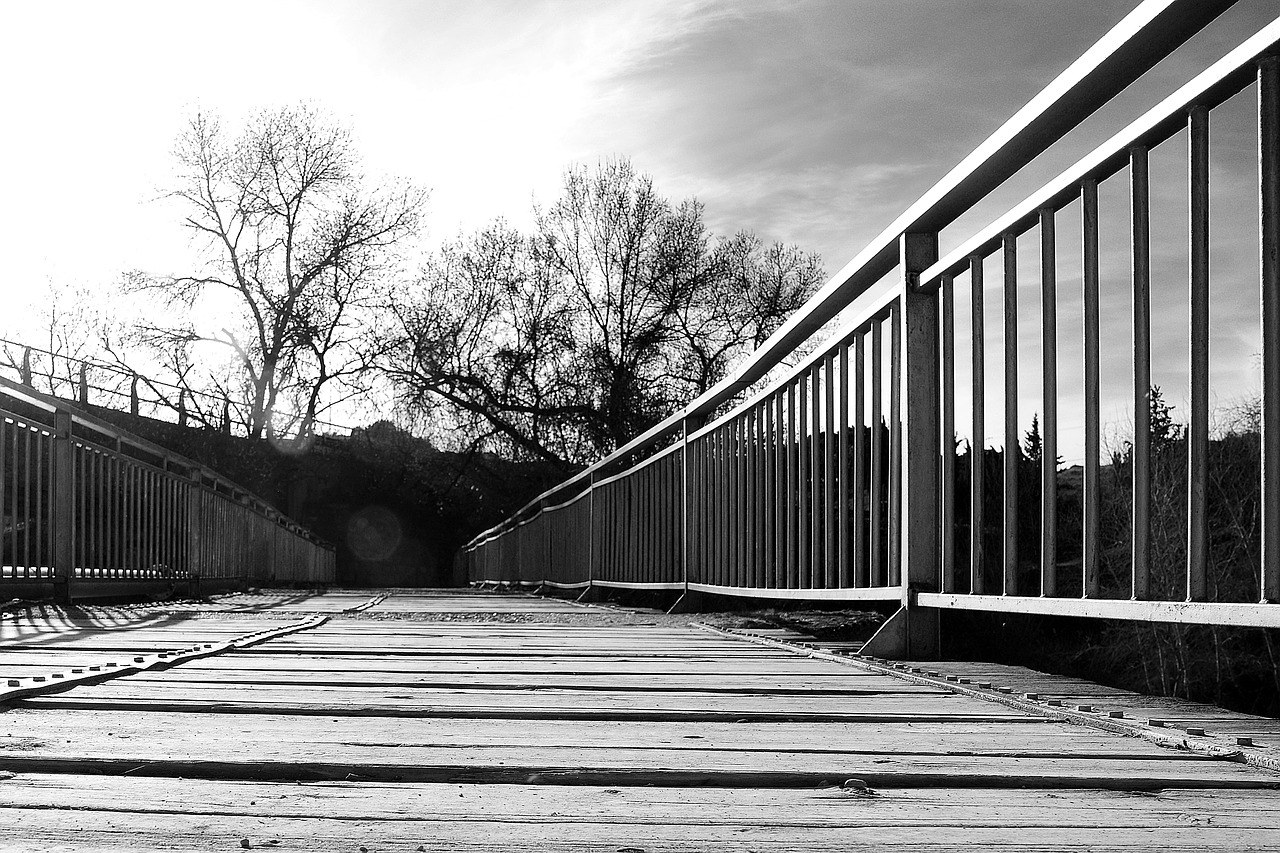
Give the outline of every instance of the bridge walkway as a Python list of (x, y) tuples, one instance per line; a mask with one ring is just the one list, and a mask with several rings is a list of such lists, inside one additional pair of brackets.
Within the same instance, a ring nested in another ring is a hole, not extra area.
[(702, 629), (689, 617), (464, 591), (267, 593), (197, 603), (17, 611), (0, 625), (0, 848), (35, 851), (260, 849), (326, 851), (531, 850), (652, 851), (1008, 848), (1022, 850), (1280, 850), (1280, 775), (1268, 769), (1280, 747), (1275, 721), (1130, 694), (1016, 668), (968, 663), (895, 664), (854, 658), (782, 631)]

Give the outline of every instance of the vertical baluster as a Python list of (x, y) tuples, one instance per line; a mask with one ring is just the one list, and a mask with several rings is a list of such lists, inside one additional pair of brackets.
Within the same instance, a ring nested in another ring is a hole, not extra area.
[(809, 480), (810, 472), (808, 464), (809, 455), (806, 451), (810, 438), (808, 420), (808, 407), (809, 391), (807, 374), (801, 374), (797, 379), (797, 393), (796, 430), (797, 444), (798, 522), (797, 526), (798, 562), (797, 587), (806, 588), (810, 586), (811, 561), (809, 521), (810, 523)]
[(729, 426), (725, 425), (717, 429), (719, 479), (717, 485), (721, 491), (729, 491), (719, 506), (719, 532), (716, 583), (723, 585), (731, 585), (732, 552), (731, 547), (732, 493), (730, 482), (733, 470)]
[(824, 410), (825, 426), (823, 432), (823, 505), (824, 555), (825, 573), (823, 587), (834, 588), (839, 585), (836, 540), (837, 531), (836, 514), (834, 456), (837, 445), (835, 429), (835, 372), (836, 356), (833, 351), (824, 362)]
[(721, 486), (723, 494), (721, 552), (719, 562), (720, 570), (718, 583), (729, 586), (733, 585), (736, 560), (736, 483), (737, 471), (734, 441), (734, 424), (731, 422), (720, 427), (720, 460), (722, 477)]
[(755, 527), (755, 537), (753, 551), (755, 567), (753, 583), (758, 588), (768, 587), (769, 539), (768, 529), (771, 517), (769, 507), (770, 495), (767, 487), (769, 466), (769, 433), (766, 424), (771, 401), (766, 399), (758, 404), (755, 410), (754, 434), (752, 463), (754, 468), (755, 492), (753, 503), (753, 515)]
[[(22, 492), (21, 487), (26, 480), (26, 468), (20, 464), (21, 460), (19, 453), (19, 435), (24, 429), (15, 417), (11, 434), (11, 450), (13, 463), (11, 473), (12, 488), (10, 492), (14, 495), (12, 551), (15, 578), (19, 576), (18, 566), (26, 565), (20, 561), (18, 544), (19, 538), (18, 527), (19, 521), (23, 520), (23, 528), (25, 532), (25, 508), (21, 517), (18, 512), (20, 503), (19, 497)], [(18, 474), (21, 469), (22, 475)]]
[(697, 440), (699, 449), (697, 456), (699, 463), (699, 494), (698, 535), (695, 540), (700, 556), (697, 574), (700, 583), (713, 583), (715, 558), (715, 539), (717, 523), (716, 507), (719, 500), (717, 484), (715, 478), (715, 446), (714, 431), (706, 431)]
[[(63, 517), (57, 504), (57, 492), (60, 487), (61, 474), (55, 469), (64, 462), (58, 461), (54, 446), (62, 441), (56, 435), (62, 431), (55, 427), (55, 432), (45, 434), (42, 443), (45, 455), (46, 473), (50, 499), (47, 503), (44, 521), (44, 550), (46, 562), (56, 574), (62, 571), (63, 555), (58, 553), (55, 538), (69, 534), (74, 539), (74, 497), (67, 502), (68, 511)], [(66, 462), (70, 474), (71, 496), (75, 494), (74, 465)], [(68, 447), (73, 448), (70, 442), (71, 427), (68, 423), (66, 430)], [(65, 577), (70, 579), (73, 574), (72, 566), (67, 566)], [(74, 563), (69, 552), (66, 556), (66, 563)], [(74, 540), (67, 549), (73, 554)]]
[(785, 438), (786, 420), (786, 392), (780, 389), (775, 395), (773, 403), (774, 415), (773, 439), (774, 443), (774, 521), (773, 525), (774, 545), (773, 567), (772, 572), (774, 588), (785, 588), (785, 568), (787, 556), (786, 522), (788, 502), (786, 464), (787, 454)]
[(971, 392), (972, 434), (970, 454), (970, 553), (971, 593), (978, 594), (985, 593), (984, 548), (984, 500), (985, 392), (985, 338), (983, 261), (981, 257), (970, 257), (971, 309)]
[(786, 426), (787, 440), (787, 496), (786, 516), (787, 534), (787, 573), (786, 588), (798, 588), (798, 556), (799, 546), (797, 533), (799, 508), (799, 476), (800, 440), (797, 428), (797, 403), (799, 379), (787, 384), (787, 422)]
[(739, 527), (740, 533), (738, 583), (742, 586), (751, 586), (751, 563), (753, 548), (753, 533), (751, 521), (752, 503), (752, 473), (750, 461), (751, 447), (751, 423), (750, 412), (746, 412), (738, 418), (739, 424), (738, 432), (740, 437), (738, 454), (740, 492)]
[(1002, 290), (1004, 298), (1004, 433), (1003, 476), (1003, 581), (1002, 594), (1013, 595), (1018, 593), (1018, 464), (1019, 460), (1018, 409), (1018, 311), (1016, 234), (1005, 234), (1002, 241), (1004, 274)]
[(1096, 179), (1082, 182), (1082, 245), (1084, 349), (1084, 405), (1085, 427), (1083, 486), (1083, 555), (1082, 564), (1084, 597), (1096, 597), (1100, 592), (1100, 550), (1099, 535), (1100, 489), (1099, 474), (1100, 432), (1099, 318), (1098, 200)]
[(755, 441), (755, 409), (749, 409), (741, 416), (744, 439), (742, 446), (743, 484), (744, 499), (743, 504), (744, 528), (742, 585), (749, 587), (756, 586), (755, 568), (756, 532), (754, 520), (755, 501), (755, 468), (754, 463)]
[[(688, 437), (684, 450), (688, 455), (686, 466), (687, 475), (684, 498), (687, 508), (683, 529), (683, 539), (686, 557), (686, 578), (689, 583), (702, 582), (702, 567), (705, 563), (704, 553), (705, 531), (704, 484), (703, 473), (704, 458), (702, 439)], [(573, 525), (566, 532), (567, 547), (572, 547), (579, 528)], [(696, 430), (687, 418), (683, 424), (687, 436)]]
[(1209, 370), (1209, 110), (1205, 106), (1194, 106), (1190, 111), (1190, 357), (1190, 418), (1188, 426), (1188, 495), (1187, 600), (1205, 600), (1207, 595), (1208, 535), (1207, 511)]
[(882, 439), (884, 428), (881, 417), (882, 403), (883, 320), (875, 320), (872, 327), (870, 427), (871, 431), (871, 463), (869, 542), (872, 586), (885, 586), (889, 584), (885, 563), (882, 526), (885, 491), (885, 469)]
[(776, 526), (778, 497), (776, 471), (777, 460), (776, 423), (774, 414), (776, 395), (764, 401), (761, 440), (763, 452), (763, 490), (761, 498), (763, 539), (762, 546), (762, 586), (772, 588), (776, 586), (777, 561), (776, 556)]
[(696, 502), (697, 509), (691, 534), (698, 558), (695, 565), (691, 567), (691, 579), (701, 583), (710, 583), (710, 567), (712, 563), (712, 553), (711, 546), (714, 527), (714, 511), (712, 503), (715, 492), (712, 483), (712, 446), (709, 433), (704, 433), (694, 441), (697, 479)]
[(739, 498), (738, 494), (737, 435), (737, 421), (731, 421), (723, 427), (723, 447), (727, 478), (726, 483), (726, 531), (724, 561), (724, 572), (721, 583), (732, 586), (736, 583), (737, 561), (740, 537), (738, 527), (738, 510)]
[(868, 460), (865, 447), (867, 434), (865, 423), (865, 404), (868, 384), (866, 380), (865, 345), (866, 334), (865, 329), (857, 332), (854, 342), (853, 395), (854, 393), (852, 478), (853, 490), (853, 527), (852, 556), (854, 580), (856, 588), (865, 588), (871, 585), (867, 547), (867, 511)]
[(1132, 451), (1132, 547), (1132, 599), (1146, 599), (1149, 594), (1150, 566), (1149, 562), (1151, 486), (1150, 447), (1150, 234), (1148, 152), (1143, 146), (1130, 149), (1130, 179), (1132, 246), (1132, 265), (1134, 437)]
[(32, 466), (31, 440), (32, 432), (29, 424), (23, 430), (24, 458), (23, 523), (23, 547), (25, 576), (30, 576), (31, 558), (31, 544), (32, 520), (31, 506)]
[(901, 571), (902, 459), (903, 453), (901, 407), (902, 398), (901, 375), (902, 306), (900, 301), (895, 301), (891, 306), (888, 323), (890, 350), (889, 379), (889, 400), (888, 435), (890, 444), (889, 451), (889, 488), (887, 528), (888, 561), (890, 576), (889, 583), (894, 586), (901, 584)]
[(849, 400), (850, 386), (849, 363), (849, 345), (847, 341), (840, 345), (838, 359), (839, 384), (838, 393), (838, 445), (836, 466), (838, 473), (838, 490), (836, 500), (837, 528), (836, 534), (837, 548), (837, 585), (841, 588), (850, 587), (849, 518), (850, 504), (849, 425)]
[[(0, 412), (0, 527), (4, 524), (6, 518), (10, 519), (10, 531), (16, 531), (16, 522), (17, 518), (15, 508), (5, 500), (5, 482), (8, 471), (7, 459), (5, 451), (5, 440), (9, 430), (9, 421)], [(16, 560), (7, 546), (5, 537), (0, 536), (0, 577), (4, 577), (4, 566), (12, 564), (15, 568), (16, 577)], [(9, 543), (14, 541), (12, 532), (8, 539)]]
[(1054, 596), (1057, 590), (1056, 568), (1057, 564), (1057, 445), (1058, 428), (1057, 407), (1057, 329), (1056, 306), (1056, 231), (1055, 212), (1051, 207), (1039, 210), (1039, 226), (1041, 242), (1042, 405), (1041, 454), (1040, 468), (1041, 500), (1040, 584), (1042, 596)]
[(86, 577), (95, 576), (98, 559), (99, 512), (99, 452), (87, 445), (83, 448), (85, 456), (86, 476), (83, 490), (86, 494), (86, 522), (85, 555), (83, 572)]
[(111, 532), (112, 558), (109, 575), (120, 568), (123, 564), (124, 502), (124, 496), (121, 478), (121, 464), (117, 454), (113, 452), (110, 458), (111, 466), (112, 496), (110, 528)]
[(821, 409), (821, 362), (817, 362), (810, 372), (809, 462), (810, 522), (810, 567), (807, 576), (807, 587), (821, 587), (824, 559), (822, 535), (823, 506), (822, 501), (822, 449), (824, 445), (824, 437), (821, 433), (822, 420)]
[(1261, 276), (1262, 394), (1261, 553), (1262, 559), (1261, 597), (1263, 601), (1280, 601), (1280, 58), (1269, 56), (1260, 61), (1258, 75), (1260, 167)]
[(759, 444), (756, 438), (755, 407), (745, 412), (742, 427), (746, 438), (742, 445), (742, 465), (746, 474), (744, 479), (746, 499), (742, 508), (745, 518), (746, 538), (742, 555), (745, 568), (743, 583), (749, 587), (759, 587), (756, 578), (756, 553), (760, 546), (759, 539), (760, 531), (755, 522), (755, 509), (759, 506), (758, 495), (759, 484), (756, 480), (755, 451)]
[(940, 416), (941, 481), (939, 494), (941, 591), (947, 593), (957, 590), (955, 556), (955, 469), (956, 465), (954, 339), (954, 277), (946, 274), (940, 280), (940, 348), (939, 359), (940, 381)]

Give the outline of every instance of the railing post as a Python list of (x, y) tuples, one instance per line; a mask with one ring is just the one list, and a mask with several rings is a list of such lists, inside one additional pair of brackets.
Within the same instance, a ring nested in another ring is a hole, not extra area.
[(75, 541), (74, 536), (74, 448), (72, 436), (72, 416), (70, 412), (58, 409), (54, 414), (52, 499), (53, 513), (53, 548), (52, 559), (54, 598), (57, 603), (67, 605), (71, 603), (71, 589), (74, 572)]
[(203, 490), (203, 468), (196, 467), (189, 473), (192, 483), (188, 490), (187, 516), (188, 538), (188, 551), (186, 568), (194, 590), (198, 595), (201, 573), (203, 569), (202, 552), (203, 512), (204, 507)]
[(691, 574), (693, 569), (693, 537), (695, 532), (691, 528), (691, 506), (696, 478), (690, 451), (692, 446), (689, 441), (689, 434), (702, 426), (702, 418), (686, 418), (681, 421), (681, 478), (680, 482), (681, 496), (681, 565), (683, 585), (683, 591), (680, 597), (670, 609), (669, 613), (698, 612), (701, 608), (701, 594), (689, 587)]
[(900, 327), (895, 331), (901, 342), (903, 358), (900, 387), (894, 390), (901, 398), (901, 431), (902, 462), (901, 515), (902, 605), (906, 612), (906, 654), (912, 659), (935, 659), (940, 652), (939, 611), (916, 606), (916, 593), (940, 591), (939, 531), (940, 515), (940, 446), (947, 447), (949, 442), (940, 442), (940, 381), (938, 291), (921, 291), (919, 274), (938, 259), (938, 239), (936, 233), (907, 233), (900, 238), (901, 294)]
[(595, 494), (598, 474), (593, 470), (589, 476), (588, 507), (589, 522), (588, 527), (588, 584), (576, 601), (587, 602), (596, 600), (598, 593), (594, 583), (597, 572), (596, 560), (601, 553), (598, 530)]

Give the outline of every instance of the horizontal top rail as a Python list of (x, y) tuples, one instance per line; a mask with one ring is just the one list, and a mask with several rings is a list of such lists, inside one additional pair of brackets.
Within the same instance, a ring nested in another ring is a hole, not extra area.
[[(953, 222), (1233, 5), (1236, 0), (1144, 0), (878, 235), (729, 375), (682, 409), (577, 474), (540, 495), (512, 516), (516, 518), (565, 490), (586, 484), (624, 463), (633, 453), (679, 430), (686, 419), (701, 419), (766, 375), (787, 356), (898, 265), (900, 236), (909, 233), (935, 233)], [(474, 537), (467, 548), (506, 526), (504, 521)]]
[[(249, 501), (252, 508), (260, 514), (273, 520), (326, 547), (333, 547), (305, 527), (278, 510), (271, 503), (199, 462), (147, 440), (86, 412), (68, 402), (0, 376), (0, 394), (20, 400), (24, 403), (50, 413), (61, 411), (70, 414), (72, 422), (124, 445), (128, 445), (151, 456), (200, 474), (200, 482), (211, 481), (215, 491), (220, 487), (225, 491)], [(52, 430), (51, 425), (45, 424), (41, 428)], [(138, 460), (140, 464), (148, 464), (143, 460)]]
[(1215, 107), (1241, 91), (1256, 78), (1256, 60), (1273, 51), (1280, 38), (1280, 22), (1278, 18), (1143, 115), (1117, 133), (936, 263), (921, 273), (920, 284), (936, 283), (943, 276), (957, 274), (967, 269), (970, 257), (989, 255), (999, 248), (1004, 234), (1023, 234), (1037, 224), (1039, 211), (1044, 209), (1059, 210), (1078, 199), (1080, 182), (1088, 179), (1105, 180), (1129, 164), (1129, 150), (1135, 147), (1152, 148), (1186, 128), (1186, 111), (1193, 106)]

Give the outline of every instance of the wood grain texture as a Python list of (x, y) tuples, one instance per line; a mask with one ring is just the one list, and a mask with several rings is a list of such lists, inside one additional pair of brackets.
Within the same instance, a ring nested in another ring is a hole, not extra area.
[[(88, 656), (113, 655), (278, 627), (303, 612), (328, 614), (329, 622), (246, 649), (13, 703), (0, 719), (0, 847), (39, 851), (244, 849), (313, 850), (645, 850), (848, 850), (850, 843), (888, 849), (1060, 849), (1279, 850), (1280, 775), (1077, 726), (883, 672), (700, 630), (674, 620), (594, 610), (519, 596), (390, 594), (361, 612), (343, 613), (371, 596), (317, 597), (266, 593), (211, 604), (68, 621), (47, 616), (0, 640), (0, 666), (22, 674)], [(1161, 704), (1159, 700), (993, 664), (922, 664), (919, 668), (1077, 699)], [(1204, 706), (1180, 709), (1244, 726), (1255, 720)]]

